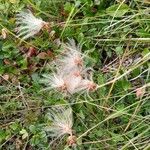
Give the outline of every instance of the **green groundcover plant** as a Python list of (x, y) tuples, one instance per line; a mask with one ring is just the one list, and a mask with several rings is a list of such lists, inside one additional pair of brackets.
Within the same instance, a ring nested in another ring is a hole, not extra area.
[(150, 38), (150, 4), (149, 0), (49, 0), (0, 0), (0, 104), (0, 149), (5, 150), (69, 150), (73, 149), (78, 150), (146, 150), (150, 149), (150, 120), (149, 115), (150, 101), (150, 52), (149, 48)]

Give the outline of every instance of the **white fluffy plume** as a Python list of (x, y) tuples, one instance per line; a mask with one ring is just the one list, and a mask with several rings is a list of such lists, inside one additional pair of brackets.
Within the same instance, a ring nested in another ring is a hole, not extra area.
[(64, 71), (64, 72), (68, 72), (67, 73), (71, 71), (71, 70), (75, 71), (73, 70), (77, 70), (83, 66), (83, 62), (84, 56), (81, 52), (81, 46), (75, 44), (75, 41), (72, 39), (70, 39), (68, 43), (64, 44), (63, 43), (64, 54), (65, 55), (61, 56), (60, 57), (57, 61), (57, 67)]
[(72, 111), (71, 107), (61, 106), (57, 107), (54, 107), (50, 109), (49, 110), (48, 114), (47, 115), (48, 119), (52, 122), (50, 125), (51, 126), (46, 126), (46, 130), (49, 134), (49, 136), (53, 139), (57, 139), (65, 135), (72, 136), (72, 132), (73, 120)]
[(33, 36), (39, 32), (46, 24), (47, 26), (47, 23), (40, 18), (36, 18), (32, 13), (30, 10), (26, 10), (26, 11), (21, 12), (18, 14), (17, 15), (16, 20), (16, 24), (19, 26), (15, 29), (17, 29), (18, 37), (22, 37), (22, 39), (26, 39)]
[(63, 92), (67, 93), (72, 94), (83, 91), (84, 92), (88, 91), (87, 92), (95, 90), (97, 86), (93, 81), (91, 77), (91, 79), (86, 78), (88, 77), (88, 74), (86, 70), (88, 70), (89, 69), (85, 67), (84, 63), (85, 55), (81, 53), (81, 47), (78, 45), (76, 45), (74, 40), (69, 40), (69, 42), (65, 44), (64, 45), (64, 55), (58, 58), (55, 63), (56, 71), (52, 74), (50, 78), (49, 78), (45, 76), (49, 80), (47, 85), (51, 87), (47, 88), (48, 89), (55, 89), (61, 91), (63, 94)]

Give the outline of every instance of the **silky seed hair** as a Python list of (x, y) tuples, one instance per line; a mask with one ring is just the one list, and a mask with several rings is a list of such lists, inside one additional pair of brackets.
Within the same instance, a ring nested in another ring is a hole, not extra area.
[(89, 72), (88, 74), (89, 67), (88, 69), (84, 64), (85, 55), (81, 53), (81, 47), (78, 45), (76, 45), (74, 40), (72, 38), (68, 43), (64, 44), (64, 55), (59, 57), (54, 64), (55, 64), (55, 71), (48, 77), (44, 76), (48, 79), (47, 82), (47, 86), (50, 86), (50, 88), (46, 87), (49, 89), (53, 89), (59, 91), (60, 91), (66, 95), (67, 93), (70, 95), (81, 92), (88, 92), (93, 91), (95, 90), (97, 86), (93, 81), (93, 79), (91, 75), (89, 79), (88, 77)]
[(40, 31), (44, 26), (48, 24), (49, 23), (47, 23), (40, 18), (36, 18), (32, 13), (30, 10), (26, 10), (24, 11), (23, 11), (18, 14), (17, 13), (16, 20), (17, 28), (16, 28), (18, 36), (19, 37), (25, 40), (25, 39), (29, 39), (27, 38), (32, 37)]
[(52, 139), (56, 139), (60, 138), (65, 135), (72, 136), (73, 132), (72, 134), (73, 118), (72, 111), (71, 107), (67, 106), (59, 106), (55, 107), (52, 107), (52, 108), (48, 110), (47, 117), (49, 121), (50, 119), (51, 123), (50, 125), (45, 127), (45, 129), (48, 133), (48, 134)]

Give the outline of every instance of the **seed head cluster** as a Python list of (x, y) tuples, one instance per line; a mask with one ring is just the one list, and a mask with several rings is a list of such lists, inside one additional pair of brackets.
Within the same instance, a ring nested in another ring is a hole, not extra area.
[[(76, 44), (74, 40), (73, 39), (69, 39), (68, 43), (62, 44), (63, 46), (63, 54), (54, 61), (54, 71), (48, 75), (42, 75), (46, 78), (44, 78), (44, 83), (46, 83), (47, 87), (46, 89), (50, 89), (53, 90), (58, 91), (66, 95), (67, 94), (71, 95), (76, 93), (83, 92), (87, 92), (96, 90), (98, 86), (93, 81), (92, 77), (88, 72), (89, 68), (86, 67), (85, 62), (86, 58), (87, 58), (85, 54), (81, 52), (81, 46)], [(49, 110), (47, 115), (49, 120), (51, 121), (50, 126), (48, 123), (45, 128), (45, 129), (49, 134), (49, 135), (52, 140), (52, 142), (60, 138), (62, 138), (66, 135), (68, 136), (67, 141), (68, 146), (72, 146), (76, 144), (76, 137), (73, 133), (72, 127), (73, 125), (73, 116), (71, 107), (64, 107), (60, 106), (58, 107), (53, 107)], [(36, 18), (31, 12), (32, 11), (28, 10), (19, 13), (16, 18), (18, 38), (19, 37), (23, 38), (21, 39), (26, 39), (33, 36), (39, 32), (43, 27), (48, 28), (48, 23), (44, 21), (40, 18)]]
[(87, 92), (95, 90), (97, 87), (97, 85), (93, 82), (92, 77), (90, 80), (88, 77), (88, 72), (86, 71), (87, 69), (84, 63), (84, 61), (86, 57), (85, 55), (81, 53), (81, 47), (78, 45), (76, 45), (74, 40), (70, 38), (69, 42), (63, 45), (64, 50), (64, 54), (59, 57), (55, 62), (56, 71), (54, 72), (50, 75), (45, 75), (47, 83), (49, 83), (46, 85), (50, 86), (50, 89), (54, 89), (63, 93), (74, 94), (74, 93), (83, 92)]

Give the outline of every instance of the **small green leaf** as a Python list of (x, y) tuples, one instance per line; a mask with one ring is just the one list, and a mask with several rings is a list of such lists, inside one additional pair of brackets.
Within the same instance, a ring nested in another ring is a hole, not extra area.
[(145, 38), (147, 37), (148, 38), (150, 37), (150, 33), (147, 31), (145, 31), (145, 29), (140, 29), (135, 32), (137, 36)]
[(117, 46), (119, 47), (116, 47), (115, 51), (117, 55), (119, 55), (123, 54), (123, 48), (121, 46)]
[(129, 89), (131, 86), (130, 82), (126, 80), (122, 80), (122, 87), (125, 91)]
[(20, 61), (21, 69), (27, 69), (27, 63), (28, 63), (26, 58), (25, 58), (21, 60)]
[(113, 5), (106, 9), (106, 13), (111, 16), (116, 17), (120, 17), (124, 15), (124, 14), (128, 12), (129, 8), (129, 6), (125, 4), (119, 5), (121, 4), (116, 4), (114, 5)]
[(83, 119), (85, 119), (85, 116), (82, 110), (80, 110), (79, 116)]
[(0, 142), (1, 142), (5, 139), (7, 135), (5, 131), (1, 129), (0, 130)]
[(71, 12), (71, 11), (73, 7), (71, 3), (67, 2), (66, 3), (64, 6), (64, 10), (67, 12)]
[(23, 128), (20, 132), (21, 136), (22, 134), (22, 139), (24, 139), (28, 137), (28, 132), (24, 129)]
[(13, 122), (10, 126), (10, 128), (14, 131), (19, 129), (19, 125), (18, 122)]
[(142, 51), (142, 55), (143, 57), (149, 53), (150, 53), (150, 50), (147, 48), (146, 48)]
[(0, 8), (1, 11), (5, 9), (5, 5), (1, 3)]
[(119, 142), (124, 141), (124, 139), (121, 135), (113, 133), (111, 133), (112, 137), (115, 142)]

